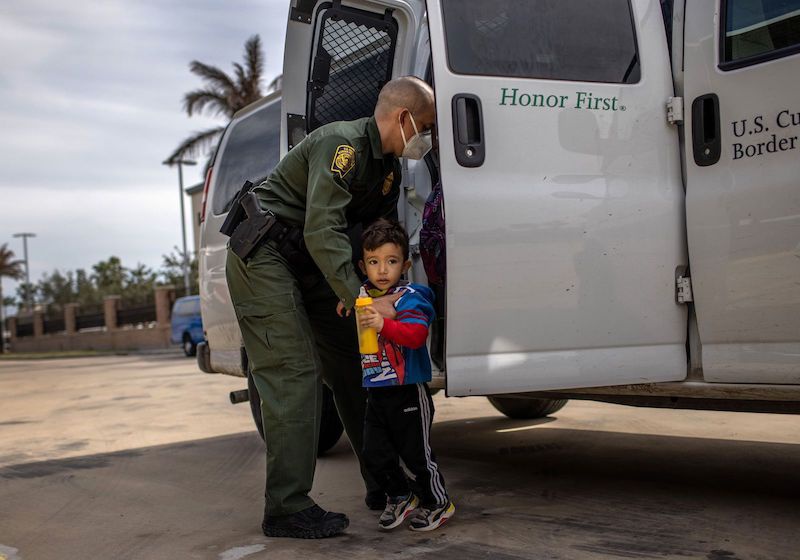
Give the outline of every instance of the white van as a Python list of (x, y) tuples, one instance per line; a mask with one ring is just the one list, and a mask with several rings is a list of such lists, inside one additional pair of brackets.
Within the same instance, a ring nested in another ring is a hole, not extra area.
[[(310, 130), (328, 122), (370, 115), (380, 85), (393, 76), (415, 74), (432, 82), (437, 98), (438, 159), (425, 165), (406, 162), (400, 214), (415, 243), (421, 223), (421, 209), (435, 174), (441, 177), (445, 201), (447, 241), (444, 344), (434, 382), (451, 396), (487, 395), (502, 412), (524, 418), (554, 411), (569, 397), (643, 406), (800, 413), (800, 0), (427, 0), (293, 1), (286, 33), (280, 149), (284, 154)], [(212, 370), (242, 373), (237, 334), (208, 331)], [(211, 264), (205, 248), (200, 262), (205, 274), (220, 277), (222, 258)], [(223, 298), (202, 281), (204, 307)], [(411, 275), (414, 282), (427, 281), (417, 256)], [(215, 358), (217, 344), (231, 359)], [(205, 231), (218, 226), (207, 218)]]

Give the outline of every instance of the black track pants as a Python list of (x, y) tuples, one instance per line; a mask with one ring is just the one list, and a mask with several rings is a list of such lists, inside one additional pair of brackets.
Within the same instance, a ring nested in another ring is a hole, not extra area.
[(392, 497), (404, 495), (409, 492), (408, 480), (398, 460), (402, 459), (409, 471), (414, 475), (422, 506), (429, 506), (448, 502), (443, 478), (430, 445), (430, 429), (435, 409), (426, 383), (416, 384), (369, 389), (364, 434), (364, 461), (369, 472), (387, 494)]

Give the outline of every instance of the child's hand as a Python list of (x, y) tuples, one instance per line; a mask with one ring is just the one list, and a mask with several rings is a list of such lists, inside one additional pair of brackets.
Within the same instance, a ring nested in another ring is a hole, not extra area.
[(366, 307), (359, 309), (358, 316), (359, 324), (361, 328), (367, 328), (371, 327), (376, 329), (377, 332), (381, 332), (384, 324), (384, 319), (379, 312), (370, 305)]
[[(347, 309), (343, 306), (345, 305), (340, 301), (337, 305), (336, 312), (338, 316), (343, 317), (349, 317), (351, 313), (351, 309)], [(344, 316), (343, 314), (344, 311)]]

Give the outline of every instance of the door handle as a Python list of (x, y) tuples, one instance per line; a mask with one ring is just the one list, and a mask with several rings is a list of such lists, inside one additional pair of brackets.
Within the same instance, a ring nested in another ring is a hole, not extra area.
[(692, 104), (692, 138), (694, 161), (699, 166), (709, 166), (718, 162), (721, 155), (720, 117), (718, 96), (712, 93), (696, 97)]
[(453, 137), (456, 161), (463, 167), (479, 167), (484, 163), (485, 151), (481, 104), (480, 100), (477, 96), (470, 94), (457, 94), (452, 99), (453, 127)]

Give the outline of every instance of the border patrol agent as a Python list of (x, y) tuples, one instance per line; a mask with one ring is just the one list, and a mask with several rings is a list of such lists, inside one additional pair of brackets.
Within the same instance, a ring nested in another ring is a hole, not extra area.
[[(351, 243), (346, 230), (360, 223), (365, 226), (380, 217), (396, 217), (400, 181), (398, 156), (422, 157), (429, 147), (435, 112), (433, 90), (419, 78), (408, 77), (391, 80), (381, 90), (373, 117), (325, 125), (312, 132), (283, 158), (266, 181), (252, 190), (265, 219), (250, 252), (237, 251), (237, 230), (232, 235), (226, 263), (227, 280), (254, 381), (260, 395), (267, 456), (266, 506), (262, 528), (266, 536), (318, 538), (341, 533), (350, 523), (344, 514), (324, 511), (308, 495), (313, 483), (321, 412), (321, 377), (331, 387), (340, 417), (360, 461), (368, 493), (379, 487), (364, 470), (361, 455), (366, 394), (361, 386), (360, 356), (353, 317), (340, 317), (335, 308), (351, 310), (361, 283), (353, 267)], [(392, 301), (384, 301), (384, 309), (391, 315)], [(242, 226), (253, 219), (249, 212)]]

